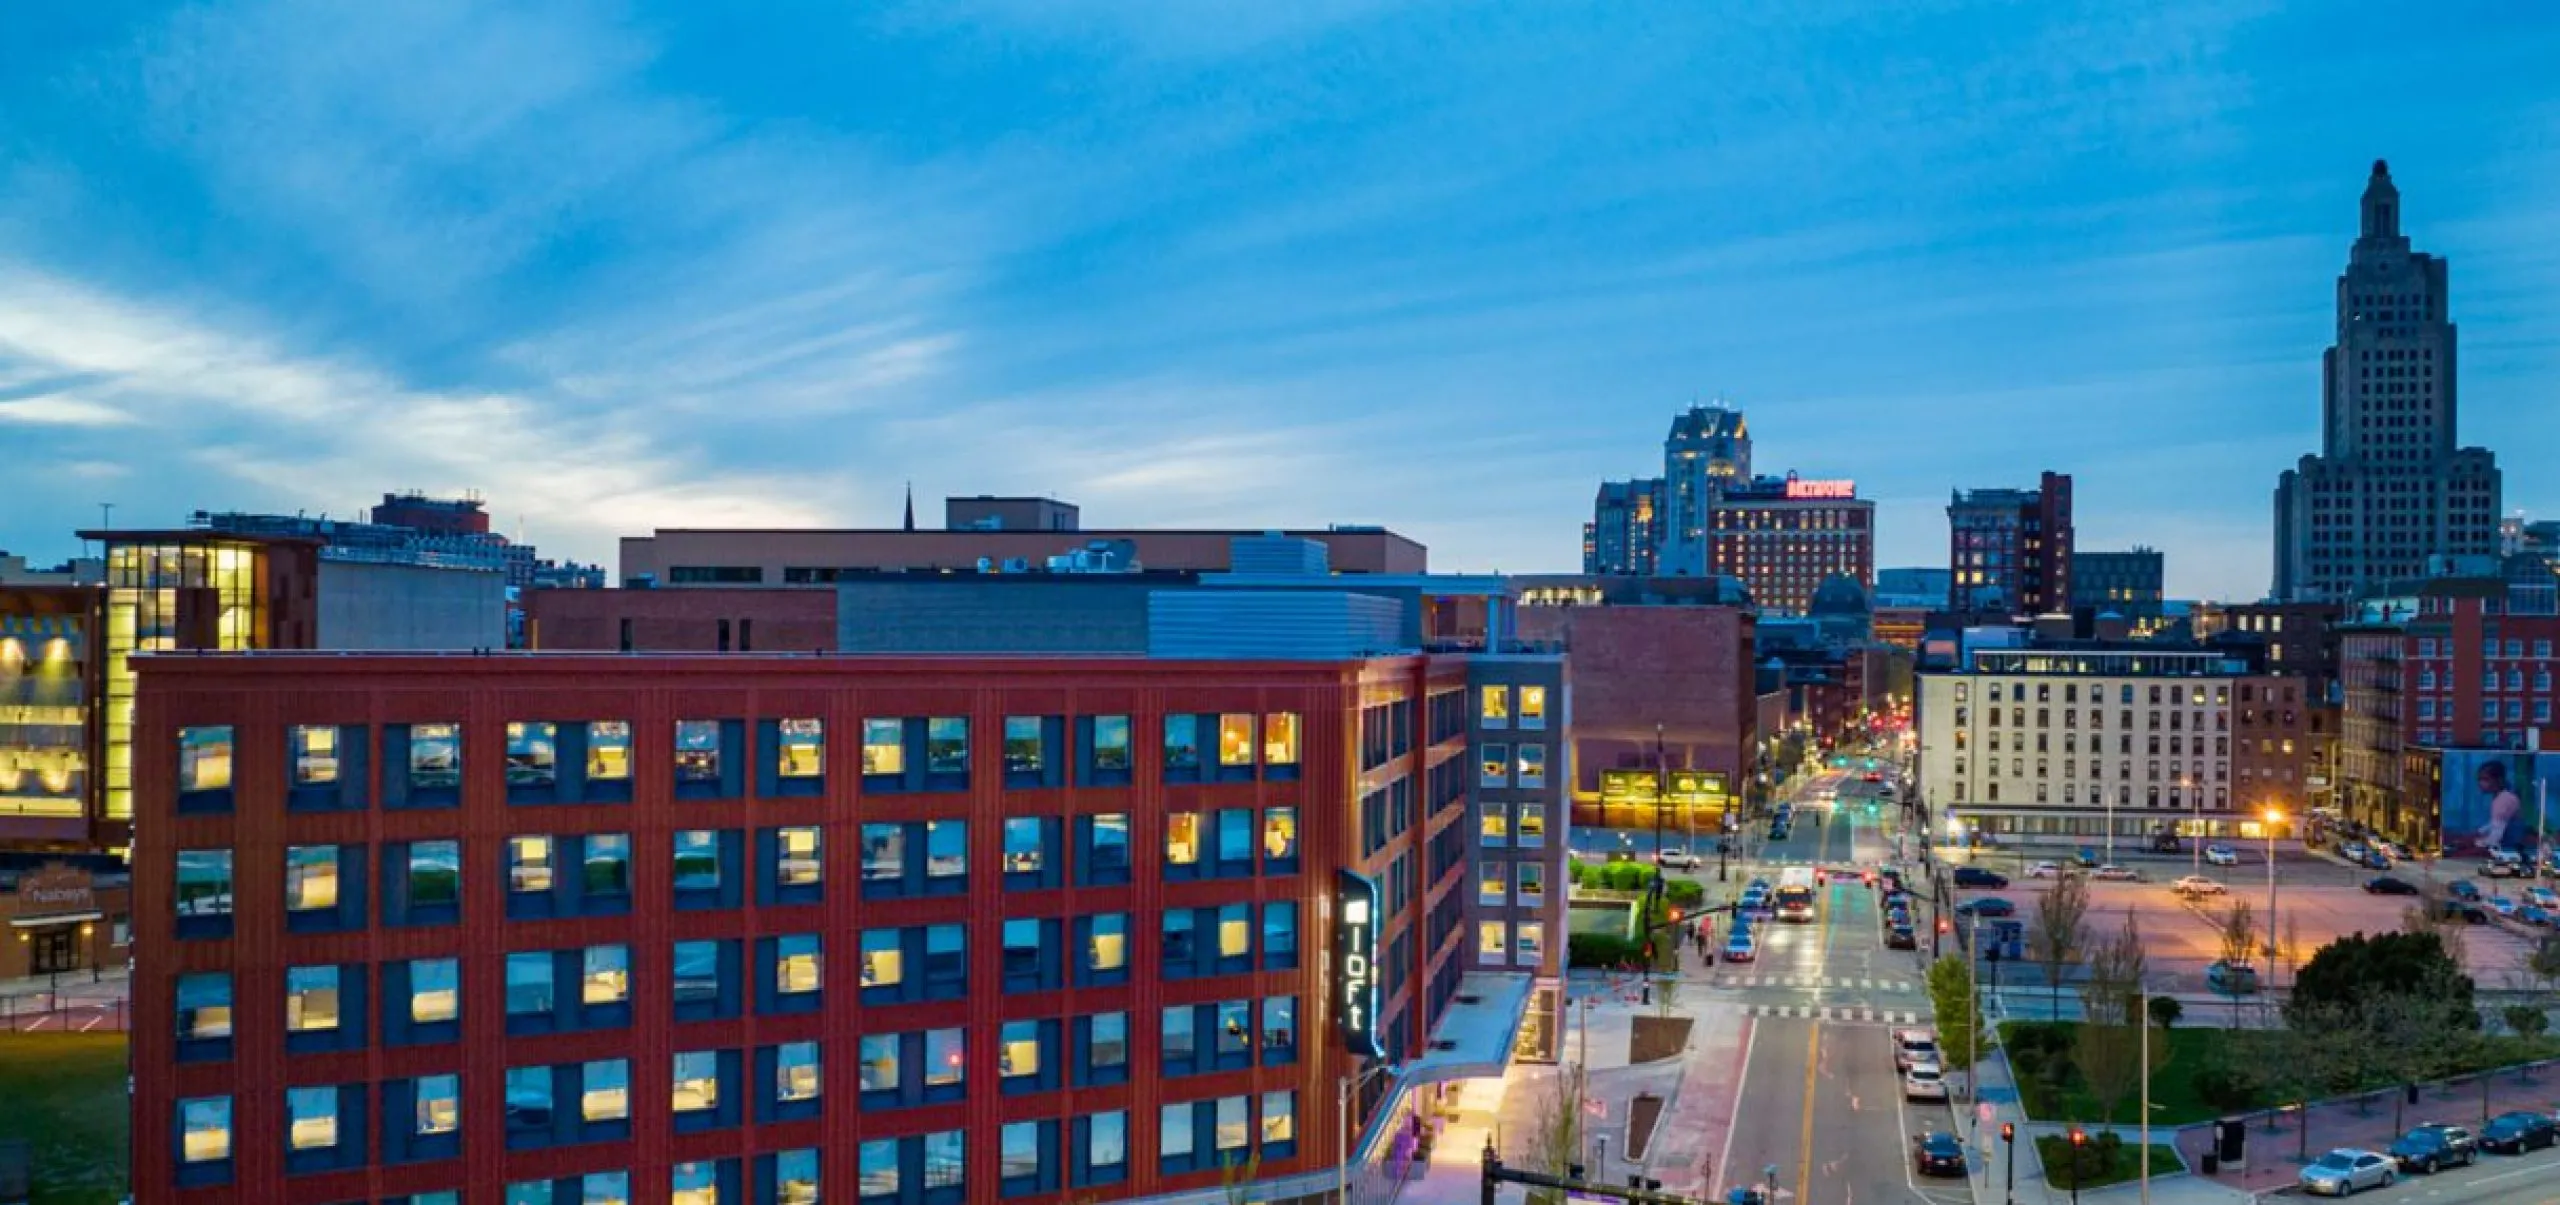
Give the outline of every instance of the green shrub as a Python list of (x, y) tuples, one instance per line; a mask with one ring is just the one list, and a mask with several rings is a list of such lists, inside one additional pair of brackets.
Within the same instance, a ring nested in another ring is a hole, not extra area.
[(1704, 884), (1694, 880), (1675, 879), (1667, 882), (1665, 889), (1665, 897), (1672, 906), (1684, 908), (1694, 908), (1705, 904), (1706, 889)]
[(1640, 943), (1621, 934), (1575, 932), (1568, 937), (1568, 966), (1572, 968), (1614, 969), (1637, 962), (1643, 953)]

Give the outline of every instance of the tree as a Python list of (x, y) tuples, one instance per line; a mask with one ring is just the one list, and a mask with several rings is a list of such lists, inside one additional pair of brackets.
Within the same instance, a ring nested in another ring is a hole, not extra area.
[(2221, 961), (2253, 966), (2260, 952), (2260, 935), (2257, 914), (2246, 900), (2234, 899), (2224, 911), (2216, 927)]
[(2537, 1038), (2548, 1028), (2549, 1020), (2544, 1008), (2534, 1004), (2516, 1004), (2506, 1006), (2501, 1013), (2502, 1019), (2509, 1031), (2527, 1038)]
[[(1572, 1167), (1582, 1159), (1584, 1074), (1580, 1066), (1563, 1066), (1548, 1081), (1548, 1091), (1535, 1101), (1529, 1165), (1536, 1171), (1559, 1178), (1569, 1175)], [(1564, 1196), (1559, 1190), (1533, 1188), (1528, 1196), (1533, 1205), (1560, 1205)]]
[(1926, 982), (1937, 1024), (1937, 1039), (1943, 1069), (1950, 1072), (1965, 1072), (1970, 1082), (1970, 1069), (1980, 1059), (1983, 1029), (1970, 964), (1966, 959), (1941, 958), (1929, 966)]
[[(2083, 1077), (2099, 1107), (2099, 1119), (2113, 1121), (2120, 1105), (2135, 1089), (2145, 1070), (2143, 1063), (2147, 1019), (2141, 1005), (2147, 961), (2135, 914), (2126, 912), (2121, 929), (2092, 945), (2087, 956), (2088, 975), (2081, 990), (2085, 1016), (2075, 1035), (2076, 1058)], [(2153, 1070), (2166, 1058), (2167, 1042), (2152, 1044)]]
[(2369, 1011), (2391, 996), (2407, 996), (2423, 1001), (2427, 1014), (2466, 1029), (2476, 1027), (2473, 983), (2433, 933), (2390, 932), (2369, 936), (2357, 932), (2321, 947), (2296, 973), (2292, 993), (2285, 1005), (2286, 1022), (2298, 1031), (2313, 1019), (2354, 1031), (2371, 1032)]
[(2040, 961), (2051, 992), (2053, 1019), (2059, 1020), (2059, 989), (2071, 966), (2080, 960), (2087, 943), (2085, 921), (2089, 900), (2087, 883), (2081, 875), (2065, 873), (2037, 901), (2034, 926), (2029, 936), (2031, 949)]
[(2147, 1007), (2150, 1021), (2164, 1031), (2174, 1028), (2183, 1017), (2183, 1004), (2174, 996), (2161, 995), (2150, 997)]

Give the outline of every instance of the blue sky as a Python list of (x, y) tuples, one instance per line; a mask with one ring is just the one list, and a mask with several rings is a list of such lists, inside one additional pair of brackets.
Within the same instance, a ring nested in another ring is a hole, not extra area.
[(1720, 395), (1750, 411), (1762, 466), (1853, 478), (1882, 503), (1882, 563), (1943, 564), (1945, 491), (2075, 472), (2083, 547), (2162, 546), (2176, 594), (2253, 597), (2265, 588), (2274, 476), (2317, 441), (2319, 355), (2368, 163), (2391, 159), (2417, 245), (2453, 258), (2465, 440), (2498, 449), (2510, 507), (2552, 514), (2560, 304), (2560, 12), (2538, 4), (1908, 3), (1527, 4), (1181, 0), (486, 4), (425, 0), (164, 6), (102, 2), (14, 7), (0, 62), (0, 546), (49, 559), (110, 500), (120, 523), (174, 523), (196, 507), (350, 512), (386, 488), (474, 489), (548, 552), (610, 560), (613, 535), (663, 525), (894, 523), (901, 493), (1049, 492), (1080, 502), (1091, 525), (1387, 524), (1424, 540), (1443, 569), (1571, 570), (1595, 481), (1647, 471), (1673, 410)]

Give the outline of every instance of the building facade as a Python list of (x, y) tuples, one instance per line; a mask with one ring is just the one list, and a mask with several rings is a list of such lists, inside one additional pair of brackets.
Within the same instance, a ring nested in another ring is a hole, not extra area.
[(2034, 490), (1988, 489), (1954, 492), (1949, 505), (1951, 591), (1946, 605), (1953, 611), (1997, 604), (2015, 615), (2036, 616), (2069, 610), (2072, 598), (2073, 522), (2072, 482), (2069, 475), (2046, 471)]
[[(620, 541), (620, 572), (623, 586), (667, 589), (748, 586), (830, 589), (845, 571), (1035, 569), (1095, 544), (1126, 543), (1137, 568), (1226, 573), (1235, 540), (1264, 532), (1172, 529), (1087, 531), (994, 529), (949, 530), (741, 530), (665, 529)], [(1345, 526), (1283, 534), (1324, 545), (1333, 571), (1348, 574), (1416, 574), (1427, 572), (1427, 552), (1420, 543), (1378, 527)]]
[(1355, 1164), (1427, 1124), (1430, 1083), (1500, 1071), (1518, 1031), (1555, 1032), (1552, 989), (1563, 944), (1562, 819), (1546, 802), (1570, 765), (1557, 660), (1401, 655), (1346, 661), (1001, 658), (390, 656), (151, 658), (143, 667), (136, 783), (152, 834), (135, 857), (135, 1182), (142, 1201), (674, 1202), (1220, 1200), (1228, 1165), (1255, 1158), (1258, 1199), (1329, 1195), (1340, 1163), (1336, 1085), (1364, 1064), (1401, 1063), (1355, 1099)]
[(1675, 417), (1663, 447), (1664, 474), (1659, 484), (1660, 544), (1656, 571), (1667, 576), (1703, 576), (1713, 571), (1712, 516), (1721, 493), (1732, 484), (1751, 481), (1751, 438), (1741, 410), (1718, 406), (1695, 406)]
[(96, 812), (96, 767), (102, 763), (101, 727), (91, 722), (92, 707), (102, 696), (105, 659), (100, 645), (103, 591), (93, 586), (24, 586), (0, 584), (0, 851), (75, 851), (94, 847)]
[(526, 595), (526, 647), (546, 651), (685, 652), (838, 652), (838, 594), (833, 590), (738, 587), (725, 589), (647, 590), (625, 589), (537, 589)]
[(2073, 550), (2069, 561), (2070, 596), (2072, 609), (2086, 608), (2120, 615), (2140, 629), (2159, 622), (2164, 596), (2164, 558), (2161, 552), (2143, 546), (2123, 551)]
[(2458, 446), (2458, 332), (2450, 317), (2449, 265), (2439, 257), (2414, 251), (2401, 229), (2401, 199), (2384, 162), (2376, 161), (2362, 200), (2360, 230), (2335, 291), (2335, 342), (2323, 355), (2322, 447), (2282, 474), (2275, 493), (2276, 555), (2273, 597), (2284, 601), (2349, 600), (2369, 588), (2426, 575), (2430, 557), (2496, 555), (2503, 480), (2490, 450)]
[(1740, 580), (1762, 612), (1790, 617), (1806, 614), (1817, 590), (1832, 576), (1846, 577), (1871, 590), (1874, 578), (1874, 502), (1856, 497), (1853, 482), (1802, 480), (1792, 475), (1782, 478), (1765, 477), (1725, 485), (1711, 514), (1712, 572)]
[(1523, 639), (1562, 646), (1572, 670), (1573, 797), (1579, 823), (1599, 824), (1605, 772), (1634, 770), (1698, 770), (1722, 775), (1737, 790), (1751, 766), (1758, 735), (1753, 648), (1755, 618), (1747, 608), (1729, 606), (1598, 603), (1572, 606), (1523, 606), (1517, 622)]
[(1647, 577), (1656, 575), (1660, 542), (1659, 519), (1662, 513), (1663, 482), (1661, 478), (1602, 482), (1595, 497), (1593, 519), (1584, 527), (1583, 572), (1591, 575)]

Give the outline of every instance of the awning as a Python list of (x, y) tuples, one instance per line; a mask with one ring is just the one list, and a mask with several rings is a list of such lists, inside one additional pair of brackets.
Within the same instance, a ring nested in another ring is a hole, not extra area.
[(1448, 1008), (1438, 1019), (1423, 1054), (1400, 1068), (1382, 1105), (1371, 1117), (1355, 1144), (1353, 1163), (1367, 1165), (1388, 1121), (1398, 1115), (1402, 1096), (1422, 1085), (1462, 1079), (1505, 1076), (1530, 995), (1538, 982), (1533, 975), (1490, 972), (1466, 972)]
[(104, 915), (97, 911), (75, 913), (12, 917), (10, 924), (15, 928), (30, 928), (97, 921)]

